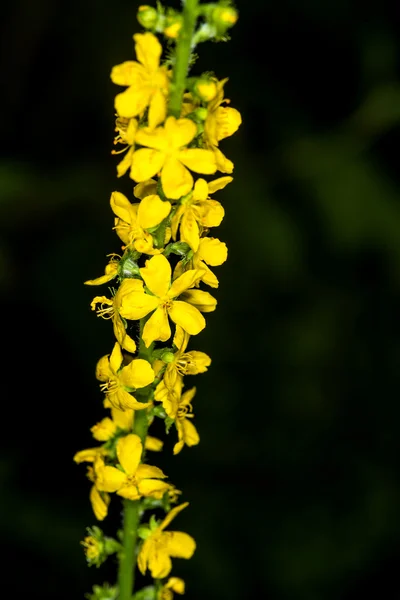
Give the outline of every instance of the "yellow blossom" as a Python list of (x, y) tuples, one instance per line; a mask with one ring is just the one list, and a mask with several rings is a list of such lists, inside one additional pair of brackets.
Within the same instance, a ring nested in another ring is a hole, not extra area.
[[(97, 316), (107, 319), (112, 319), (114, 334), (121, 347), (129, 352), (134, 353), (136, 350), (136, 345), (134, 341), (126, 332), (125, 324), (120, 315), (120, 308), (122, 300), (127, 290), (126, 285), (129, 280), (125, 278), (122, 282), (112, 300), (104, 296), (96, 296), (91, 303), (91, 309), (96, 311)], [(96, 306), (100, 304), (100, 308)]]
[(104, 544), (98, 539), (91, 535), (85, 537), (81, 543), (84, 549), (85, 555), (89, 563), (96, 563), (96, 561), (100, 559), (104, 549)]
[(136, 389), (144, 387), (153, 382), (154, 378), (154, 372), (151, 367), (150, 363), (142, 359), (133, 359), (128, 365), (123, 366), (123, 357), (120, 345), (116, 341), (111, 355), (103, 356), (98, 362), (96, 368), (96, 377), (99, 381), (104, 382), (100, 387), (106, 394), (107, 398), (112, 405), (121, 410), (130, 409), (138, 410), (147, 408), (149, 403), (138, 402), (130, 392), (134, 392)]
[(105, 274), (99, 277), (92, 280), (88, 280), (83, 283), (86, 285), (100, 285), (106, 283), (110, 281), (116, 277), (118, 273), (118, 268), (120, 256), (115, 254), (110, 254), (111, 258), (109, 262), (105, 268)]
[(108, 465), (103, 468), (96, 485), (99, 490), (107, 492), (114, 492), (123, 497), (132, 500), (136, 500), (143, 496), (150, 496), (156, 498), (161, 498), (164, 493), (169, 488), (169, 484), (160, 480), (166, 477), (159, 468), (145, 464), (140, 464), (143, 448), (140, 438), (135, 434), (130, 434), (126, 436), (119, 438), (116, 447), (118, 460), (122, 470)]
[(171, 225), (172, 237), (176, 241), (178, 227), (180, 227), (180, 240), (185, 242), (191, 247), (194, 252), (197, 252), (199, 246), (200, 236), (203, 229), (220, 225), (225, 212), (222, 206), (219, 202), (209, 198), (209, 194), (224, 188), (228, 184), (232, 181), (232, 177), (222, 177), (208, 183), (200, 177), (196, 182), (192, 193), (183, 198), (172, 218)]
[(164, 121), (166, 114), (166, 96), (168, 92), (169, 78), (166, 67), (160, 67), (160, 59), (162, 51), (162, 47), (156, 36), (151, 33), (147, 33), (134, 35), (136, 55), (139, 61), (127, 61), (114, 67), (111, 73), (113, 83), (123, 86), (130, 86), (125, 91), (117, 95), (115, 99), (115, 109), (120, 117), (130, 118), (142, 115), (149, 105), (148, 122), (152, 129)]
[(190, 289), (182, 293), (181, 299), (195, 307), (202, 312), (211, 312), (215, 310), (217, 302), (213, 296), (207, 292), (201, 290), (195, 289)]
[(224, 99), (224, 85), (228, 80), (227, 78), (217, 83), (218, 90), (214, 99), (207, 105), (207, 116), (204, 125), (204, 135), (207, 148), (214, 151), (218, 170), (224, 173), (232, 173), (234, 165), (230, 160), (225, 157), (218, 147), (220, 141), (232, 135), (236, 132), (242, 121), (239, 111), (231, 107), (221, 106), (222, 103), (229, 103), (229, 99)]
[(167, 201), (162, 201), (158, 195), (151, 195), (147, 196), (139, 203), (131, 204), (124, 194), (116, 191), (111, 194), (110, 204), (112, 209), (117, 218), (115, 220), (115, 228), (118, 235), (125, 245), (123, 249), (132, 246), (139, 252), (153, 255), (162, 251), (153, 248), (153, 239), (151, 234), (146, 230), (157, 226), (167, 217), (171, 209), (171, 204)]
[(138, 143), (145, 147), (134, 152), (130, 177), (138, 182), (142, 182), (161, 172), (161, 184), (166, 197), (173, 199), (177, 199), (189, 193), (193, 186), (193, 178), (188, 168), (196, 173), (211, 174), (215, 173), (217, 167), (214, 152), (210, 150), (197, 148), (186, 148), (193, 139), (198, 131), (194, 122), (188, 119), (177, 119), (171, 116), (167, 118), (164, 127), (159, 127), (154, 130), (144, 128), (139, 130), (136, 137)]
[(190, 559), (194, 552), (196, 547), (195, 540), (189, 535), (185, 533), (177, 531), (163, 531), (177, 515), (181, 511), (188, 506), (187, 502), (172, 509), (161, 523), (144, 541), (138, 555), (138, 565), (140, 572), (144, 575), (148, 567), (154, 579), (160, 579), (168, 576), (172, 568), (172, 564), (171, 557), (176, 557)]
[(115, 130), (118, 134), (114, 139), (114, 145), (119, 144), (123, 144), (124, 148), (117, 150), (112, 150), (111, 154), (115, 155), (125, 153), (124, 157), (117, 166), (117, 177), (123, 176), (131, 166), (133, 154), (135, 149), (135, 139), (138, 126), (138, 121), (132, 118), (128, 119), (123, 117), (116, 118), (116, 125)]
[(157, 255), (146, 261), (146, 266), (140, 269), (140, 273), (150, 293), (144, 290), (142, 281), (136, 279), (126, 280), (130, 285), (131, 292), (125, 295), (120, 311), (123, 317), (134, 320), (140, 319), (153, 312), (144, 327), (142, 337), (147, 348), (154, 340), (167, 341), (171, 336), (171, 332), (168, 317), (191, 335), (197, 335), (205, 326), (205, 320), (201, 313), (189, 303), (176, 300), (182, 293), (192, 286), (201, 276), (203, 272), (196, 270), (188, 270), (171, 284), (171, 267), (166, 257), (162, 255)]
[(181, 451), (184, 445), (191, 446), (197, 445), (200, 440), (197, 430), (190, 420), (193, 418), (191, 402), (196, 392), (196, 388), (194, 387), (180, 395), (179, 396), (177, 404), (177, 412), (175, 420), (178, 436), (178, 440), (173, 449), (173, 453), (176, 455)]
[(181, 578), (175, 577), (170, 577), (166, 583), (162, 587), (159, 593), (157, 600), (173, 600), (174, 593), (183, 595), (185, 592), (185, 582)]
[(104, 465), (103, 457), (107, 454), (106, 450), (100, 446), (100, 447), (84, 450), (75, 454), (74, 459), (75, 463), (88, 462), (92, 462), (94, 465), (89, 467), (87, 476), (94, 484), (91, 488), (89, 496), (93, 511), (98, 520), (103, 520), (107, 515), (110, 498), (108, 494), (97, 489), (96, 484), (98, 474), (102, 469)]
[(187, 262), (182, 261), (178, 262), (174, 270), (174, 278), (178, 277), (187, 269), (193, 268), (203, 270), (203, 274), (201, 279), (205, 284), (215, 288), (219, 287), (219, 283), (217, 278), (207, 265), (218, 266), (227, 260), (227, 248), (226, 244), (215, 238), (208, 237), (200, 238), (198, 250), (193, 255), (191, 259)]
[[(185, 352), (190, 338), (188, 333), (183, 330), (180, 326), (177, 325), (173, 343), (179, 349), (173, 355), (173, 360), (168, 363), (163, 377), (163, 381), (166, 387), (170, 389), (174, 389), (178, 375), (194, 375), (206, 372), (211, 363), (211, 359), (205, 352), (191, 350), (193, 351)], [(158, 400), (157, 393), (156, 387), (155, 395), (155, 399)]]

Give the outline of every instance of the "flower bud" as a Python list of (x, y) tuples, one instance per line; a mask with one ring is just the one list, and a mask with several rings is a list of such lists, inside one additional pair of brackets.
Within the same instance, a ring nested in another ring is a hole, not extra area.
[(218, 37), (226, 35), (227, 30), (231, 28), (236, 22), (238, 18), (238, 11), (234, 7), (230, 6), (216, 6), (212, 12), (211, 17), (211, 21), (215, 28), (217, 33)]
[(143, 5), (138, 7), (137, 19), (141, 26), (147, 29), (153, 29), (156, 25), (159, 17), (157, 10), (153, 7), (147, 5)]
[(173, 362), (173, 361), (175, 357), (173, 353), (168, 351), (162, 354), (162, 358), (161, 356), (163, 362), (168, 364), (169, 363)]
[(167, 16), (165, 23), (163, 32), (165, 36), (172, 39), (176, 39), (178, 36), (183, 24), (183, 20), (182, 15), (177, 13), (174, 13)]
[(217, 87), (216, 83), (213, 79), (207, 78), (199, 78), (195, 84), (193, 90), (200, 99), (205, 102), (209, 102), (214, 99), (217, 93)]

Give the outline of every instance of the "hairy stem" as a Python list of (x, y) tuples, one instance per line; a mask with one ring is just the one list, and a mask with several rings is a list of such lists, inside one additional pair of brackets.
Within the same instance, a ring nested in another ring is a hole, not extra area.
[(198, 0), (186, 0), (183, 9), (183, 24), (181, 28), (176, 46), (175, 62), (174, 66), (169, 103), (169, 114), (179, 119), (181, 108), (190, 59), (192, 42), (197, 19), (197, 12)]

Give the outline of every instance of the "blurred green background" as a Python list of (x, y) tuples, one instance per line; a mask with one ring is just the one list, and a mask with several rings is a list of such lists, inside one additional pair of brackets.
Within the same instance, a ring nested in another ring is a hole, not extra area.
[[(221, 147), (236, 164), (234, 182), (216, 197), (226, 206), (226, 216), (216, 235), (229, 244), (229, 261), (219, 269), (218, 311), (209, 315), (207, 328), (190, 346), (208, 352), (214, 360), (208, 374), (188, 380), (199, 387), (194, 406), (202, 444), (171, 458), (172, 433), (163, 456), (152, 460), (163, 466), (192, 506), (176, 520), (176, 528), (193, 533), (199, 547), (192, 561), (175, 561), (174, 575), (186, 577), (188, 599), (348, 600), (370, 593), (381, 598), (383, 585), (397, 587), (400, 545), (399, 382), (400, 209), (398, 151), (400, 136), (399, 10), (386, 1), (319, 0), (237, 1), (240, 17), (229, 44), (201, 45), (194, 74), (213, 69), (219, 78), (229, 76), (226, 94), (243, 114), (242, 129)], [(0, 179), (0, 294), (2, 309), (2, 431), (0, 531), (5, 558), (1, 597), (73, 600), (114, 574), (116, 565), (87, 569), (79, 543), (93, 519), (84, 467), (72, 464), (74, 451), (92, 445), (89, 427), (102, 417), (101, 395), (93, 373), (97, 358), (110, 351), (113, 340), (109, 324), (96, 318), (88, 307), (94, 292), (81, 283), (102, 273), (107, 254), (119, 250), (108, 199), (113, 188), (130, 193), (132, 182), (115, 180), (115, 159), (110, 156), (114, 128), (113, 97), (117, 91), (108, 79), (112, 65), (133, 58), (132, 33), (139, 31), (134, 17), (139, 3), (125, 0), (16, 0), (2, 8), (2, 99)], [(116, 501), (104, 530), (111, 535), (120, 519)]]

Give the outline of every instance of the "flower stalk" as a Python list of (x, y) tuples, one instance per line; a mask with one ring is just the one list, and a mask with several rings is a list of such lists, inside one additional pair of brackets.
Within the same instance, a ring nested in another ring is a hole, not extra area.
[[(201, 287), (218, 288), (219, 281), (212, 269), (227, 260), (227, 245), (211, 235), (224, 218), (224, 207), (212, 196), (232, 181), (233, 164), (221, 151), (219, 142), (235, 133), (241, 122), (240, 114), (224, 97), (225, 79), (219, 81), (210, 73), (188, 77), (192, 48), (201, 41), (226, 39), (226, 32), (236, 21), (237, 13), (229, 0), (210, 3), (186, 0), (181, 14), (170, 8), (143, 6), (139, 7), (138, 20), (147, 31), (133, 35), (137, 60), (124, 62), (112, 68), (111, 81), (125, 89), (115, 97), (116, 133), (114, 144), (124, 147), (111, 153), (124, 156), (117, 166), (117, 177), (127, 174), (135, 182), (133, 202), (118, 190), (111, 193), (110, 205), (115, 217), (114, 229), (122, 244), (120, 252), (111, 254), (103, 275), (85, 282), (89, 287), (113, 282), (109, 296), (95, 296), (90, 305), (99, 317), (111, 321), (114, 340), (111, 352), (99, 359), (96, 368), (107, 416), (91, 428), (93, 437), (99, 444), (76, 453), (74, 461), (88, 463), (87, 477), (92, 482), (89, 496), (96, 519), (101, 522), (107, 517), (110, 501), (123, 501), (123, 527), (119, 541), (104, 534), (98, 525), (90, 528), (82, 544), (89, 564), (99, 567), (114, 552), (119, 558), (117, 585), (94, 586), (87, 600), (163, 600), (185, 592), (185, 583), (180, 577), (170, 576), (173, 566), (171, 558), (191, 559), (196, 547), (195, 540), (186, 532), (170, 530), (170, 524), (189, 503), (178, 501), (181, 493), (147, 454), (163, 450), (163, 441), (151, 435), (152, 421), (162, 419), (167, 434), (173, 427), (176, 437), (171, 453), (176, 456), (185, 448), (199, 445), (200, 437), (194, 424), (193, 403), (197, 388), (185, 388), (186, 377), (206, 372), (212, 360), (206, 353), (187, 348), (191, 339), (206, 327), (206, 316), (217, 308), (217, 299)], [(151, 575), (152, 583), (141, 590), (134, 590), (136, 565), (142, 575)], [(161, 58), (163, 49), (157, 33), (176, 46), (166, 61)], [(223, 176), (210, 179), (218, 170)]]

